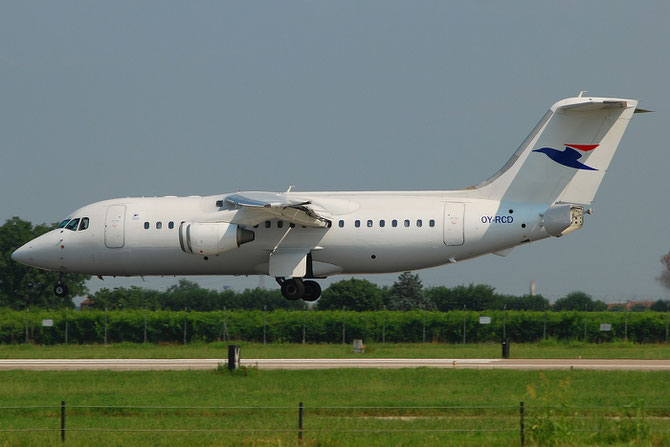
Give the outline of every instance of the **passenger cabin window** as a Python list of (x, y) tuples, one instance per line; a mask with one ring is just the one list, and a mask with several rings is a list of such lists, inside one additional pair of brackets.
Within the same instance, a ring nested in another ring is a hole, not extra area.
[(271, 223), (268, 219), (268, 221), (265, 221), (265, 228), (271, 228)]
[(394, 219), (393, 221), (392, 219), (392, 227), (397, 227), (398, 223), (398, 221)]
[(419, 218), (416, 222), (417, 227), (422, 227), (422, 220), (420, 219)]
[(381, 227), (385, 227), (385, 220), (380, 220), (379, 225)]
[(360, 220), (356, 220), (355, 223), (355, 227), (358, 228), (360, 227)]
[(162, 229), (162, 222), (158, 221), (157, 223), (156, 221), (156, 229)]
[(341, 228), (345, 227), (344, 226), (344, 220), (339, 220), (338, 225)]
[(372, 220), (368, 220), (367, 223), (367, 227), (371, 227), (373, 226), (373, 222)]
[(283, 221), (281, 220), (280, 219), (277, 223), (277, 228), (283, 228)]
[(82, 218), (78, 231), (82, 231), (87, 229), (89, 226), (89, 218), (87, 217), (83, 217), (85, 218)]
[(80, 219), (78, 218), (77, 218), (70, 221), (65, 228), (72, 231), (76, 231), (78, 227)]
[(150, 223), (149, 222), (145, 222), (144, 224), (144, 228), (147, 229), (151, 228), (150, 227)]
[(63, 228), (67, 225), (70, 220), (71, 219), (66, 219), (59, 223), (59, 225), (57, 227), (58, 229)]
[(168, 224), (168, 228), (171, 229), (175, 228), (174, 227), (174, 222), (172, 221), (171, 220)]
[(405, 219), (404, 221), (404, 225), (405, 227), (409, 227), (410, 226), (410, 222), (409, 219)]
[(435, 220), (431, 219), (429, 222), (429, 226), (431, 227), (435, 227)]

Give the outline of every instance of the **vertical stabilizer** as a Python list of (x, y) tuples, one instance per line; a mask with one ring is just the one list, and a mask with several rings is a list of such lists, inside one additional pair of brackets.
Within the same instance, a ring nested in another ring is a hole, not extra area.
[(637, 106), (637, 100), (608, 98), (577, 97), (565, 99), (554, 104), (504, 167), (488, 180), (475, 187), (491, 199), (522, 202), (550, 203), (563, 202), (587, 205), (591, 203), (604, 176), (626, 128)]

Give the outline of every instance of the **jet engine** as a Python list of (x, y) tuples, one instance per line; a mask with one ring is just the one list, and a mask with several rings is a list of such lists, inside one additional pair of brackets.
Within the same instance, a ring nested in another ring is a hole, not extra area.
[(568, 204), (555, 205), (547, 209), (542, 215), (542, 220), (541, 224), (547, 233), (553, 236), (558, 237), (580, 229), (583, 224), (583, 219), (584, 209), (580, 206)]
[(182, 250), (187, 253), (205, 256), (212, 255), (217, 255), (224, 252), (238, 247), (255, 239), (255, 232), (242, 228), (235, 224), (223, 222), (207, 223), (185, 222), (180, 225), (179, 232), (179, 239)]

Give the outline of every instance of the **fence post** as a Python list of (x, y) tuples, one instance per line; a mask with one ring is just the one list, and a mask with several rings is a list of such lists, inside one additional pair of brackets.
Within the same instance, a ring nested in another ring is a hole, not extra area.
[(64, 444), (65, 440), (65, 401), (61, 401), (61, 440)]
[(625, 328), (624, 341), (627, 342), (628, 340), (628, 310), (626, 310), (625, 313)]
[(266, 317), (267, 305), (264, 305), (263, 314), (263, 343), (265, 346), (266, 342)]
[(26, 307), (25, 327), (25, 342), (26, 344), (29, 343), (29, 316), (28, 311), (29, 313), (29, 309), (30, 308)]
[(467, 343), (466, 342), (466, 305), (464, 305), (463, 312), (463, 344)]
[(521, 430), (521, 447), (525, 446), (526, 444), (526, 434), (524, 431), (525, 425), (523, 419), (523, 400), (519, 405), (519, 426)]
[(342, 323), (342, 344), (344, 344), (346, 343), (345, 338), (345, 306), (343, 306)]
[(302, 442), (303, 436), (303, 402), (299, 402), (299, 406), (298, 425), (299, 430), (298, 433), (298, 438), (299, 442)]
[(66, 306), (65, 313), (65, 333), (64, 342), (67, 346), (68, 342), (68, 309)]
[(186, 345), (187, 343), (187, 326), (188, 312), (187, 314), (188, 309), (186, 306), (184, 310), (185, 314), (184, 324), (183, 341), (183, 345)]
[(307, 310), (307, 305), (305, 304), (302, 315), (302, 344), (304, 345), (306, 342), (306, 330), (305, 313)]
[(385, 305), (383, 306), (382, 321), (382, 343), (386, 344), (385, 343), (385, 330), (386, 326), (385, 322), (386, 310)]
[(104, 344), (107, 345), (108, 339), (108, 318), (107, 314), (108, 310), (106, 306), (105, 308), (105, 315), (104, 336)]
[(426, 341), (426, 321), (425, 310), (421, 313), (423, 313), (423, 317), (422, 334), (422, 343), (425, 343)]
[(507, 340), (506, 333), (506, 321), (507, 317), (506, 304), (504, 304), (503, 309), (503, 340), (505, 341)]

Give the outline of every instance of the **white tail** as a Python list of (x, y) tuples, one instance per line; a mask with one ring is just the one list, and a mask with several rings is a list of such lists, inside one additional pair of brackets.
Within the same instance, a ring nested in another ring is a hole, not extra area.
[(520, 202), (530, 202), (551, 204), (559, 202), (589, 205), (592, 201), (628, 124), (637, 106), (637, 101), (628, 99), (576, 97), (562, 100), (553, 105), (504, 167), (489, 179), (474, 188), (490, 199)]

